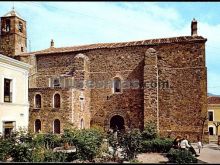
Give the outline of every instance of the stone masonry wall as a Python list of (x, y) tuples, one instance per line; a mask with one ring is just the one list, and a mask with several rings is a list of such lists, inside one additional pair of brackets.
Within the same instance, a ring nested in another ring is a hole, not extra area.
[[(135, 128), (143, 128), (145, 123), (150, 120), (154, 120), (159, 125), (158, 130), (162, 136), (170, 136), (174, 137), (178, 134), (188, 134), (192, 140), (195, 140), (197, 135), (201, 133), (201, 125), (200, 117), (207, 113), (207, 104), (206, 100), (207, 94), (207, 70), (205, 66), (205, 41), (190, 42), (163, 44), (115, 48), (90, 50), (78, 52), (54, 54), (48, 55), (41, 55), (37, 56), (37, 62), (36, 87), (44, 87), (48, 85), (48, 77), (53, 76), (58, 76), (66, 73), (73, 69), (73, 75), (74, 79), (86, 80), (90, 80), (97, 85), (98, 82), (107, 82), (108, 87), (86, 87), (73, 94), (76, 96), (71, 98), (77, 98), (83, 90), (88, 114), (84, 115), (87, 127), (97, 124), (102, 126), (106, 129), (109, 128), (111, 118), (115, 115), (119, 115), (123, 117), (125, 122), (126, 127)], [(113, 93), (111, 83), (114, 77), (119, 77), (122, 81), (129, 80), (135, 86), (136, 81), (141, 85), (147, 82), (153, 82), (153, 87), (136, 88), (122, 89), (122, 93), (117, 94)], [(159, 82), (165, 82), (165, 88), (158, 87), (158, 94), (155, 85), (157, 81), (156, 75), (158, 71)], [(86, 55), (89, 60), (85, 64), (82, 60), (74, 58), (80, 53)], [(152, 56), (146, 52), (149, 48), (153, 48), (157, 54)], [(76, 102), (74, 106), (80, 107), (80, 102)], [(157, 57), (158, 62), (156, 67), (155, 58)], [(90, 117), (91, 112), (91, 121), (87, 121)], [(81, 111), (78, 116), (82, 116)], [(156, 119), (157, 115), (159, 115), (159, 119)], [(205, 132), (206, 128), (207, 123), (205, 123)]]
[[(206, 115), (207, 111), (207, 76), (205, 64), (205, 47), (204, 43), (189, 43), (187, 44), (173, 44), (170, 46), (159, 46), (153, 48), (157, 51), (158, 59), (158, 64), (159, 82), (169, 82), (169, 88), (159, 88), (159, 104), (158, 108), (160, 118), (159, 119), (159, 130), (161, 135), (174, 137), (179, 134), (183, 136), (187, 133), (192, 141), (196, 141), (197, 136), (201, 134), (202, 130), (201, 119), (202, 116)], [(206, 122), (205, 124), (205, 132), (207, 132)], [(207, 134), (204, 138), (207, 139)]]
[[(90, 102), (90, 90), (80, 86), (76, 88), (72, 86), (63, 86), (59, 88), (55, 87), (49, 87), (49, 78), (55, 76), (59, 76), (69, 72), (73, 69), (74, 72), (69, 77), (74, 83), (79, 80), (82, 81), (89, 76), (88, 72), (90, 67), (88, 65), (89, 61), (85, 59), (78, 55), (76, 56), (71, 56), (74, 57), (74, 62), (69, 64), (66, 68), (61, 65), (66, 63), (58, 64), (59, 60), (53, 60), (56, 62), (51, 65), (51, 63), (45, 60), (49, 60), (51, 58), (42, 59), (46, 63), (41, 62), (41, 57), (37, 58), (39, 66), (33, 67), (32, 72), (33, 76), (36, 77), (36, 86), (39, 88), (30, 88), (29, 92), (30, 92), (29, 96), (31, 105), (30, 112), (32, 112), (30, 116), (30, 128), (31, 129), (35, 128), (33, 126), (34, 121), (38, 118), (44, 120), (44, 125), (41, 132), (46, 132), (50, 131), (53, 127), (48, 127), (54, 119), (52, 120), (45, 120), (45, 116), (54, 116), (60, 120), (61, 124), (61, 132), (63, 132), (63, 129), (69, 127), (74, 127), (80, 129), (81, 127), (86, 128), (90, 128), (90, 110), (89, 106)], [(53, 110), (52, 105), (52, 97), (55, 91), (61, 93), (62, 105), (65, 107), (62, 107), (58, 110)], [(34, 110), (34, 103), (33, 99), (36, 93), (41, 93), (45, 97), (43, 101), (47, 106), (43, 106), (40, 110)], [(35, 58), (33, 55), (32, 58), (19, 58), (26, 62), (33, 63)], [(34, 78), (29, 79), (33, 82)], [(54, 74), (55, 71), (58, 74)], [(33, 70), (37, 70), (37, 72)], [(62, 108), (67, 107), (64, 109)]]
[[(73, 102), (73, 123), (74, 127), (79, 128), (77, 129), (86, 128), (90, 128), (90, 116), (89, 99), (90, 99), (85, 92), (81, 90), (73, 89), (73, 93), (72, 91), (73, 97), (72, 96)], [(83, 126), (81, 126), (81, 120), (83, 120)], [(84, 98), (83, 101), (81, 100), (80, 99), (80, 98)]]
[(0, 50), (1, 54), (7, 55), (11, 55), (14, 54), (15, 51), (14, 46), (14, 42), (11, 42), (15, 40), (15, 39), (14, 35), (8, 35), (6, 36), (1, 36), (0, 39)]
[[(98, 50), (94, 50), (87, 53), (90, 60), (90, 75), (91, 81), (95, 82), (96, 84), (100, 81), (105, 83), (104, 87), (95, 88), (91, 89), (91, 110), (92, 116), (91, 124), (97, 124), (103, 126), (107, 130), (110, 126), (110, 121), (113, 116), (118, 115), (124, 117), (125, 126), (131, 128), (143, 128), (143, 90), (135, 87), (135, 80), (139, 83), (143, 82), (143, 78), (144, 56), (141, 54), (144, 53), (144, 49), (141, 49), (134, 47), (130, 48), (104, 49)], [(132, 88), (122, 89), (122, 93), (113, 93), (113, 89), (112, 83), (114, 77), (119, 77), (123, 81), (131, 82)]]
[[(16, 17), (1, 17), (1, 25), (0, 48), (0, 52), (5, 55), (12, 56), (19, 54), (22, 54), (24, 52), (27, 52), (27, 47), (26, 28), (26, 22), (23, 20)], [(6, 20), (9, 19), (10, 19), (10, 31), (8, 32), (3, 31), (3, 28), (5, 28)], [(23, 30), (22, 34), (18, 29), (18, 25), (20, 21), (23, 25)], [(21, 50), (21, 47), (23, 47), (23, 52)]]
[[(53, 130), (53, 122), (55, 119), (59, 119), (61, 124), (61, 132), (63, 132), (63, 129), (71, 126), (72, 118), (72, 101), (70, 96), (72, 95), (72, 91), (69, 89), (64, 89), (57, 87), (55, 88), (35, 88), (29, 89), (30, 114), (29, 121), (29, 130), (34, 133), (34, 123), (36, 119), (40, 119), (41, 121), (41, 132), (45, 133), (48, 132), (52, 132)], [(59, 93), (61, 97), (61, 107), (58, 109), (53, 108), (53, 96), (55, 93)], [(35, 108), (34, 99), (36, 94), (40, 94), (41, 96), (41, 109), (37, 109)]]

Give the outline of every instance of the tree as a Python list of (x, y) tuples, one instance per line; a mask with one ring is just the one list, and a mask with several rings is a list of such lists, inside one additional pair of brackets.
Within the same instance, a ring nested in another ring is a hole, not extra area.
[(215, 125), (216, 129), (216, 135), (218, 135), (218, 128), (220, 125), (220, 121), (214, 121), (213, 124)]
[(204, 115), (199, 118), (202, 123), (202, 127), (201, 138), (201, 142), (203, 142), (204, 128), (205, 123), (208, 119), (207, 115), (206, 114)]

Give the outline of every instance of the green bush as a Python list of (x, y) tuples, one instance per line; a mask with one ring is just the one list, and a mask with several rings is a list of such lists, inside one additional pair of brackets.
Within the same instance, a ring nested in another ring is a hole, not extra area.
[(0, 161), (7, 161), (7, 159), (12, 158), (13, 163), (14, 162), (64, 162), (71, 161), (77, 159), (76, 154), (77, 153), (71, 153), (53, 152), (53, 148), (61, 145), (61, 140), (59, 136), (58, 135), (49, 133), (50, 134), (37, 134), (34, 136), (30, 134), (24, 134), (20, 132), (16, 132), (9, 137), (4, 139), (2, 137), (0, 140)]
[(94, 159), (98, 152), (100, 147), (103, 140), (103, 136), (98, 130), (92, 129), (85, 129), (83, 130), (79, 130), (77, 134), (76, 135), (75, 144), (74, 144), (76, 147), (78, 157), (83, 160), (87, 160), (92, 161), (90, 160)]
[[(58, 135), (50, 133), (46, 134), (37, 134), (33, 135), (25, 133), (16, 133), (9, 137), (5, 139), (1, 138), (0, 141), (0, 161), (7, 161), (7, 159), (12, 158), (12, 161), (17, 162), (65, 162), (72, 161), (76, 159), (89, 160), (93, 160), (97, 155), (100, 150), (104, 135), (102, 131), (96, 128), (91, 129), (81, 130), (66, 130), (61, 138)], [(53, 152), (54, 147), (63, 146), (63, 142), (67, 142), (71, 145), (74, 145), (76, 148), (76, 153), (71, 153)]]
[(157, 128), (155, 123), (156, 122), (150, 121), (146, 123), (143, 131), (141, 135), (143, 140), (149, 140), (153, 139), (157, 137)]
[(33, 134), (31, 133), (27, 133), (29, 132), (25, 129), (19, 128), (18, 131), (16, 131), (15, 135), (16, 133), (16, 138), (22, 143), (26, 143), (31, 144), (33, 139)]
[(44, 134), (36, 134), (33, 139), (32, 142), (34, 148), (34, 146), (37, 147), (44, 147), (45, 146), (44, 139)]
[(149, 140), (145, 140), (141, 142), (141, 152), (152, 152), (167, 153), (170, 149), (172, 146), (172, 144), (173, 140), (168, 138), (155, 138), (157, 139)]
[(76, 148), (76, 152), (77, 156), (75, 155), (73, 156), (77, 157), (82, 160), (90, 160), (90, 161), (95, 158), (96, 155), (98, 154), (99, 150), (100, 147), (104, 137), (103, 132), (98, 129), (94, 128), (90, 129), (86, 129), (80, 130), (71, 129), (73, 130), (68, 129), (64, 130), (64, 133), (62, 137), (62, 143), (67, 142), (71, 145), (74, 145)]
[(10, 153), (13, 147), (14, 142), (15, 143), (10, 137), (9, 139), (5, 139), (1, 138), (0, 141), (0, 161), (5, 161), (10, 157)]
[(21, 134), (18, 139), (21, 140), (19, 141), (23, 143), (27, 143), (31, 144), (33, 140), (33, 135), (29, 133), (25, 134)]
[(187, 150), (183, 150), (175, 149), (171, 148), (167, 155), (167, 159), (168, 158), (170, 163), (186, 164), (193, 163), (197, 163), (197, 159), (193, 156), (191, 152)]
[(73, 154), (69, 153), (55, 152), (51, 149), (41, 148), (35, 148), (33, 152), (32, 153), (32, 160), (30, 161), (35, 162), (69, 162), (73, 160), (75, 160), (73, 156)]
[(44, 136), (44, 144), (47, 149), (52, 149), (59, 146), (60, 145), (60, 141), (61, 141), (57, 134), (50, 133), (44, 134), (43, 138)]
[[(110, 151), (110, 153), (115, 161), (116, 157), (116, 152), (118, 148), (119, 144), (118, 143), (118, 138), (115, 137), (114, 133), (108, 133), (107, 136), (108, 142), (111, 147), (112, 147), (113, 151), (112, 154)], [(120, 136), (119, 134), (118, 136)]]
[(122, 133), (121, 136), (119, 134), (119, 142), (121, 147), (122, 147), (124, 155), (124, 158), (128, 160), (134, 159), (139, 151), (141, 147), (141, 134), (139, 130), (140, 129), (134, 129), (128, 132)]
[(75, 145), (77, 142), (77, 135), (79, 131), (75, 129), (65, 129), (63, 135), (61, 137), (61, 141), (62, 143), (66, 143), (66, 142), (70, 145)]
[(44, 147), (48, 149), (52, 149), (61, 145), (61, 140), (59, 136), (55, 134), (49, 133), (45, 134), (36, 134), (32, 141), (33, 147), (37, 147), (35, 146), (41, 147), (39, 146)]
[(67, 162), (71, 162), (77, 159), (78, 159), (77, 153), (76, 152), (72, 152), (70, 153), (69, 153), (65, 156), (67, 156), (65, 161)]
[(44, 152), (44, 162), (66, 162), (67, 156), (68, 154), (67, 153), (57, 152), (53, 152), (52, 150), (48, 149)]
[(12, 149), (10, 151), (10, 155), (12, 158), (13, 162), (30, 162), (32, 159), (31, 160), (32, 156), (32, 149), (30, 149), (30, 146), (24, 143), (20, 144), (16, 143), (18, 144), (14, 144)]
[(31, 162), (44, 162), (45, 158), (44, 153), (46, 149), (43, 147), (35, 147), (32, 151), (32, 155)]

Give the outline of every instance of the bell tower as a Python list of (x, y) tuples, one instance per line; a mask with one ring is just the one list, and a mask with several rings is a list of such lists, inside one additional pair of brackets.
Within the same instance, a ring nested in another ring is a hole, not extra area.
[(15, 10), (13, 6), (13, 9), (9, 12), (3, 16), (1, 17), (0, 28), (0, 53), (4, 55), (6, 55), (10, 57), (15, 57), (13, 56), (18, 55), (27, 52), (27, 40), (26, 25), (26, 21), (23, 19), (21, 17)]

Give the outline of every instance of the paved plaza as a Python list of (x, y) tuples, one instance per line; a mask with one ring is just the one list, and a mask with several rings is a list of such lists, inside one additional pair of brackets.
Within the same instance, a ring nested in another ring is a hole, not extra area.
[[(215, 143), (211, 143), (207, 144), (204, 144), (203, 148), (201, 150), (199, 158), (198, 156), (199, 163), (210, 163), (208, 164), (215, 163), (220, 163), (220, 146), (219, 146)], [(195, 144), (193, 144), (193, 145), (197, 152), (198, 152), (198, 150)]]
[[(212, 143), (208, 144), (204, 144), (204, 145), (200, 152), (200, 156), (198, 158), (197, 156), (198, 162), (199, 163), (204, 164), (208, 163), (209, 164), (218, 163), (219, 165), (220, 161), (220, 146), (219, 146), (215, 143)], [(143, 153), (138, 155), (138, 159), (140, 163), (167, 163), (168, 161), (166, 154), (156, 153)], [(198, 153), (198, 148), (197, 148), (196, 144), (192, 144), (197, 153)]]

